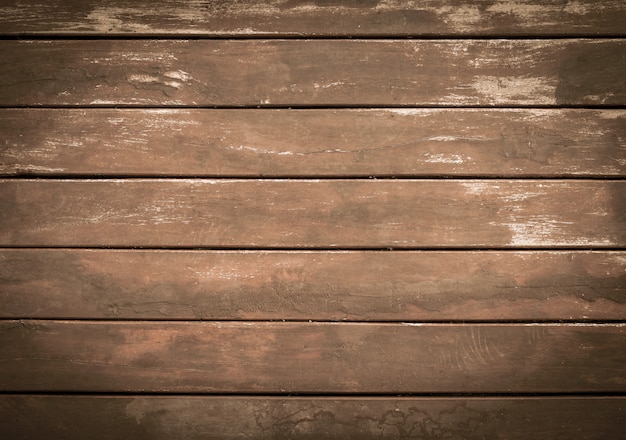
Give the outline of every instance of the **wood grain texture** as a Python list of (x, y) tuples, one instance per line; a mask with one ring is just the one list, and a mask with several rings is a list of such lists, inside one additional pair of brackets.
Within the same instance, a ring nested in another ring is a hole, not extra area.
[(612, 106), (626, 104), (626, 42), (619, 39), (582, 39), (534, 40), (185, 40), (42, 40), (0, 41), (0, 51), (3, 55), (0, 65), (0, 106), (88, 105), (181, 106), (301, 106), (316, 105), (487, 106), (585, 105)]
[(7, 249), (0, 251), (0, 318), (166, 319), (339, 320), (381, 321), (476, 320), (620, 320), (626, 315), (626, 252), (342, 252), (288, 252), (80, 250)]
[(408, 248), (423, 247), (619, 247), (626, 243), (626, 181), (440, 180), (233, 180), (180, 179), (42, 180), (0, 180), (0, 244), (4, 246), (73, 246), (226, 247), (230, 248), (301, 247), (347, 248), (374, 247)]
[(162, 322), (24, 321), (0, 321), (0, 390), (12, 392), (97, 392), (330, 393), (411, 393), (622, 392), (626, 391), (624, 368), (626, 360), (626, 324), (406, 324), (243, 322)]
[(0, 147), (0, 174), (13, 175), (204, 176), (266, 177), (297, 176), (546, 176), (626, 176), (626, 110), (547, 110), (475, 109), (301, 110), (87, 109), (1, 109), (0, 128), (4, 142)]
[(535, 398), (385, 398), (221, 397), (149, 397), (24, 396), (0, 395), (0, 434), (3, 438), (17, 440), (44, 438), (51, 440), (83, 440), (87, 434), (94, 440), (115, 440), (129, 438), (141, 440), (198, 439), (254, 439), (261, 440), (294, 439), (347, 439), (362, 440), (386, 438), (393, 439), (417, 438), (429, 440), (442, 439), (466, 440), (493, 439), (524, 440), (531, 438), (547, 438), (555, 440), (603, 440), (620, 438), (626, 428), (626, 403), (624, 398), (595, 397)]
[(49, 0), (45, 2), (34, 0), (2, 0), (0, 4), (0, 28), (4, 35), (54, 34), (61, 35), (117, 35), (266, 36), (283, 35), (306, 36), (385, 35), (408, 36), (457, 35), (623, 35), (626, 10), (621, 0), (582, 0), (572, 1), (550, 0), (527, 0), (522, 3), (512, 0), (490, 0), (477, 2), (469, 0), (422, 0), (418, 2), (403, 0), (269, 0), (219, 1), (182, 0), (117, 0), (104, 3), (96, 0)]

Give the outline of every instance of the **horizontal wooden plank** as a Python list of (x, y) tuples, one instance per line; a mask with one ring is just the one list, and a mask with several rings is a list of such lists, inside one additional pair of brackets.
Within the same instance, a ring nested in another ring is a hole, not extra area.
[(170, 179), (47, 180), (0, 179), (0, 245), (5, 246), (111, 246), (262, 248), (266, 247), (395, 248), (436, 247), (617, 247), (626, 244), (626, 181), (443, 180), (240, 180)]
[(623, 35), (626, 10), (621, 0), (580, 0), (573, 2), (554, 0), (526, 0), (522, 3), (511, 0), (494, 0), (477, 2), (469, 0), (424, 1), (334, 0), (248, 0), (211, 2), (176, 0), (121, 0), (107, 1), (105, 5), (96, 0), (49, 0), (45, 2), (34, 0), (2, 0), (0, 4), (0, 28), (3, 35), (46, 34), (71, 35), (132, 35), (261, 36), (286, 35), (302, 36), (373, 35), (420, 36), (446, 35)]
[(0, 436), (14, 440), (41, 438), (52, 440), (81, 440), (87, 437), (97, 440), (128, 438), (158, 440), (176, 438), (193, 439), (208, 438), (225, 439), (354, 439), (405, 438), (438, 439), (445, 438), (466, 440), (492, 438), (515, 440), (534, 438), (600, 440), (620, 438), (626, 428), (626, 399), (622, 397), (500, 398), (389, 398), (219, 397), (152, 397), (28, 396), (0, 395)]
[(477, 109), (289, 110), (88, 109), (1, 109), (0, 128), (4, 141), (0, 157), (0, 173), (7, 175), (113, 175), (246, 176), (431, 176), (435, 175), (466, 176), (626, 176), (626, 110), (481, 110)]
[(618, 39), (577, 39), (533, 40), (161, 40), (10, 40), (0, 41), (0, 51), (3, 55), (0, 65), (0, 106), (93, 105), (259, 106), (354, 105), (462, 106), (471, 105), (491, 106), (582, 105), (613, 106), (626, 104), (626, 41)]
[(234, 319), (271, 320), (290, 319), (402, 321), (451, 320), (578, 320), (582, 319), (619, 320), (626, 316), (626, 252), (343, 252), (293, 252), (82, 250), (3, 249), (0, 253), (0, 318), (212, 319)]
[(326, 393), (391, 393), (622, 392), (626, 391), (624, 368), (626, 360), (626, 324), (400, 324), (253, 322), (32, 321), (0, 321), (0, 390), (12, 392), (234, 392), (257, 393), (287, 392)]

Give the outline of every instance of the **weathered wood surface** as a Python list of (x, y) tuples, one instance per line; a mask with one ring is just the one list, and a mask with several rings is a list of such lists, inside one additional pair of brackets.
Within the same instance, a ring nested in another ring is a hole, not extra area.
[(289, 247), (357, 248), (362, 247), (422, 248), (469, 247), (621, 247), (626, 243), (626, 181), (447, 180), (244, 180), (170, 179), (55, 180), (0, 179), (0, 245), (5, 246), (108, 246), (260, 248)]
[(255, 322), (37, 321), (0, 321), (0, 390), (14, 392), (100, 392), (329, 393), (411, 393), (626, 392), (624, 369), (626, 361), (626, 324), (415, 324)]
[(187, 106), (294, 106), (355, 105), (452, 106), (623, 105), (626, 101), (626, 41), (618, 39), (581, 39), (533, 40), (175, 40), (17, 40), (0, 41), (0, 106), (84, 105)]
[(419, 0), (239, 0), (235, 1), (165, 0), (0, 0), (0, 176), (0, 262), (0, 439), (313, 438), (618, 439), (626, 432), (626, 179), (626, 3), (621, 0)]
[(293, 252), (81, 250), (4, 249), (0, 253), (0, 318), (69, 318), (144, 319), (361, 320), (427, 321), (432, 320), (621, 320), (626, 314), (626, 252), (435, 252)]
[(471, 109), (302, 110), (92, 109), (3, 109), (0, 113), (0, 129), (4, 142), (0, 147), (0, 173), (7, 175), (43, 175), (224, 176), (440, 176), (626, 176), (626, 110), (498, 109), (487, 110)]
[(470, 0), (422, 0), (418, 2), (403, 0), (382, 1), (378, 0), (253, 0), (235, 1), (163, 0), (118, 0), (103, 2), (95, 0), (49, 0), (44, 2), (35, 0), (1, 0), (0, 5), (0, 32), (5, 35), (51, 34), (68, 35), (125, 35), (262, 36), (286, 35), (301, 36), (360, 36), (383, 35), (408, 36), (463, 35), (625, 35), (626, 8), (621, 0), (581, 0), (573, 1), (551, 0), (526, 0), (522, 3), (514, 0), (491, 0), (478, 2)]
[(605, 397), (522, 398), (357, 398), (263, 397), (151, 397), (131, 396), (97, 397), (75, 396), (26, 396), (0, 395), (0, 434), (3, 438), (17, 440), (44, 438), (51, 440), (83, 440), (87, 432), (92, 440), (116, 440), (123, 438), (159, 440), (182, 439), (254, 439), (261, 440), (292, 439), (355, 439), (405, 438), (470, 440), (493, 439), (526, 440), (530, 438), (548, 438), (552, 440), (601, 440), (621, 438), (626, 428), (626, 399)]

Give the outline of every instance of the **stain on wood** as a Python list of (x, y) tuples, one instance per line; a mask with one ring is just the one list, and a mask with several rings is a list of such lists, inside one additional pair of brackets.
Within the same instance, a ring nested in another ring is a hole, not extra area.
[(574, 1), (552, 0), (527, 0), (522, 3), (514, 0), (490, 0), (478, 2), (469, 0), (448, 0), (444, 2), (431, 0), (417, 2), (405, 0), (241, 0), (237, 2), (186, 0), (121, 0), (107, 1), (106, 6), (95, 0), (51, 0), (44, 2), (33, 0), (2, 0), (0, 4), (0, 28), (5, 35), (22, 35), (26, 34), (148, 36), (162, 35), (225, 36), (235, 37), (288, 35), (293, 36), (369, 36), (374, 35), (415, 36), (451, 35), (455, 36), (576, 35), (608, 36), (625, 35), (623, 24), (626, 20), (623, 2), (619, 0), (578, 0)]
[[(0, 51), (4, 54), (0, 71), (0, 104), (7, 106), (87, 106), (91, 105), (170, 106), (340, 106), (368, 105), (381, 106), (584, 106), (616, 106), (626, 101), (626, 45), (621, 39), (576, 39), (532, 40), (189, 40), (0, 40)], [(598, 57), (611, 61), (598, 62)]]
[(0, 321), (0, 390), (12, 392), (109, 392), (208, 393), (446, 393), (626, 392), (623, 368), (626, 358), (626, 332), (624, 324), (403, 324), (255, 322), (176, 322), (12, 321)]
[(492, 247), (618, 247), (626, 244), (626, 181), (611, 181), (401, 180), (234, 180), (173, 179), (53, 180), (0, 180), (0, 203), (6, 208), (0, 218), (0, 244), (4, 246), (139, 246), (259, 248), (268, 247), (336, 248), (381, 247), (401, 248)]
[(4, 249), (0, 253), (0, 318), (163, 319), (173, 320), (240, 319), (263, 320), (299, 319), (364, 321), (495, 320), (621, 320), (626, 311), (626, 253), (577, 251), (559, 252), (373, 252), (265, 251), (249, 252), (225, 251), (83, 250)]
[(0, 151), (0, 173), (7, 175), (27, 175), (187, 176), (264, 177), (315, 176), (396, 176), (400, 177), (465, 176), (567, 177), (572, 176), (620, 177), (626, 173), (626, 110), (500, 109), (384, 109), (300, 110), (92, 109), (1, 109), (0, 125), (5, 140)]
[(210, 435), (218, 432), (221, 439), (298, 439), (302, 438), (333, 439), (377, 439), (384, 435), (391, 438), (458, 439), (502, 438), (517, 440), (547, 436), (552, 439), (568, 440), (573, 439), (601, 440), (620, 437), (626, 427), (623, 411), (626, 404), (624, 397), (496, 398), (393, 398), (371, 397), (367, 398), (241, 397), (228, 397), (86, 396), (26, 396), (0, 395), (0, 436), (17, 440), (44, 437), (51, 440), (83, 440), (85, 432), (97, 432), (99, 439), (113, 440), (122, 437), (168, 440), (175, 436), (181, 438), (214, 438)]

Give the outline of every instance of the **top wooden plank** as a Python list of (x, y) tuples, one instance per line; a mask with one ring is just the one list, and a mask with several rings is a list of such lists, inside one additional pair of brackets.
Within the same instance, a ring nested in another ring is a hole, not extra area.
[(169, 35), (223, 37), (286, 36), (473, 36), (626, 35), (626, 6), (622, 0), (445, 0), (244, 0), (232, 1), (170, 0), (110, 0), (105, 2), (96, 0), (22, 0), (1, 0), (0, 5), (0, 33), (4, 35), (85, 35), (150, 36)]

